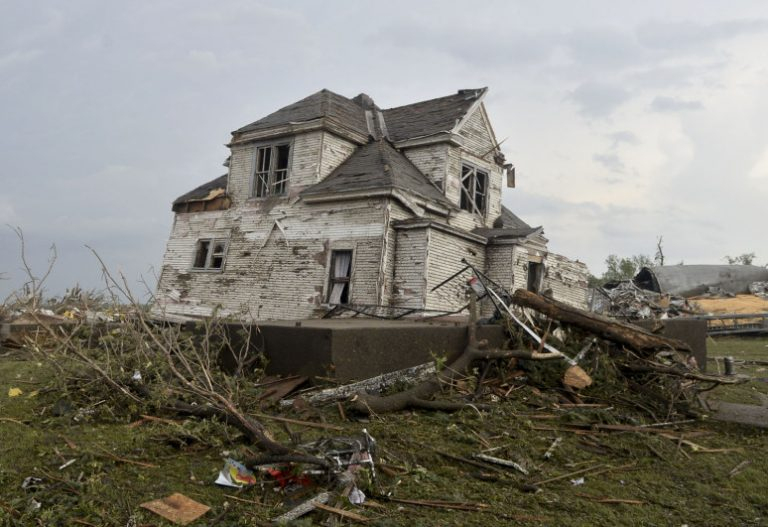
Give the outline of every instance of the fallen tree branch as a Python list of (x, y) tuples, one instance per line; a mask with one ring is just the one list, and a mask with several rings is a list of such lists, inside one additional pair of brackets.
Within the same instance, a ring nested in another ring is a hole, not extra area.
[(749, 381), (750, 377), (712, 375), (689, 371), (682, 370), (669, 366), (650, 361), (646, 361), (643, 363), (627, 363), (620, 366), (627, 370), (637, 373), (657, 373), (666, 375), (675, 376), (687, 379), (706, 382), (712, 382), (718, 384), (741, 384)]
[(615, 320), (579, 309), (559, 301), (530, 292), (519, 288), (514, 294), (512, 299), (515, 304), (533, 309), (552, 319), (568, 324), (593, 333), (603, 338), (628, 347), (646, 356), (658, 350), (671, 350), (691, 352), (690, 346), (682, 341), (654, 334), (633, 325)]
[(487, 341), (477, 341), (476, 332), (477, 313), (475, 297), (473, 293), (470, 303), (470, 318), (467, 329), (467, 345), (464, 351), (447, 366), (432, 377), (407, 390), (386, 396), (371, 395), (366, 393), (359, 393), (351, 400), (351, 408), (363, 414), (377, 414), (397, 411), (412, 407), (428, 407), (432, 409), (455, 410), (468, 407), (467, 403), (445, 403), (428, 401), (446, 384), (451, 385), (459, 378), (465, 376), (474, 361), (485, 359), (526, 358), (540, 360), (553, 354), (549, 354), (524, 350), (506, 350), (496, 349), (490, 350), (484, 349), (487, 345)]

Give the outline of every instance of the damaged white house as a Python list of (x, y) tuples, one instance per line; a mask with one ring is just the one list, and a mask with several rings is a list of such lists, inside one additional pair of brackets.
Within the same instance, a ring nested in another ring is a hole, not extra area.
[(175, 217), (160, 276), (154, 311), (170, 315), (205, 316), (213, 311), (254, 320), (299, 319), (320, 316), (336, 305), (375, 306), (421, 310), (453, 310), (465, 305), (467, 273), (432, 292), (432, 288), (461, 269), (465, 259), (511, 291), (520, 287), (548, 292), (558, 299), (577, 306), (586, 306), (587, 266), (549, 252), (542, 227), (531, 227), (502, 205), (502, 186), (514, 186), (514, 168), (505, 163), (483, 102), (487, 89), (460, 90), (453, 95), (382, 110), (365, 93), (350, 99), (324, 89), (231, 133), (228, 173), (181, 196), (172, 204)]

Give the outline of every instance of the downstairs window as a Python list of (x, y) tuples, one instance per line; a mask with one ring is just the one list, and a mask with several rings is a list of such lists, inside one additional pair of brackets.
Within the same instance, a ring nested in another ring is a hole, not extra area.
[(345, 304), (349, 303), (350, 295), (350, 284), (352, 255), (352, 251), (346, 250), (332, 251), (327, 302), (330, 304)]

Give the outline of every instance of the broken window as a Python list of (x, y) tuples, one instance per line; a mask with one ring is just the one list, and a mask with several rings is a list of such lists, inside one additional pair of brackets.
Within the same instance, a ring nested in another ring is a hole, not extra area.
[(329, 285), (328, 303), (333, 304), (345, 304), (349, 303), (350, 293), (350, 284), (352, 255), (352, 251), (346, 250), (341, 251), (332, 251)]
[(198, 269), (222, 269), (225, 257), (227, 244), (226, 240), (218, 239), (200, 239), (197, 244), (193, 268)]
[(539, 293), (542, 284), (544, 272), (544, 264), (530, 261), (528, 265), (527, 290), (535, 293)]
[(481, 215), (485, 214), (487, 200), (488, 180), (488, 173), (469, 165), (462, 165), (461, 183), (462, 187), (460, 205), (461, 209)]
[(254, 181), (252, 195), (256, 197), (263, 197), (284, 195), (287, 191), (288, 171), (290, 152), (290, 144), (281, 144), (279, 145), (262, 146), (257, 148), (255, 164)]

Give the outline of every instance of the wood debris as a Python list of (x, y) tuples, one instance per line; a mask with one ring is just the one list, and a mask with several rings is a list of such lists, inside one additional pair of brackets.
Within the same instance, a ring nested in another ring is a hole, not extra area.
[(187, 525), (200, 517), (210, 510), (210, 507), (197, 502), (179, 493), (175, 493), (167, 497), (143, 503), (139, 506), (180, 525)]

